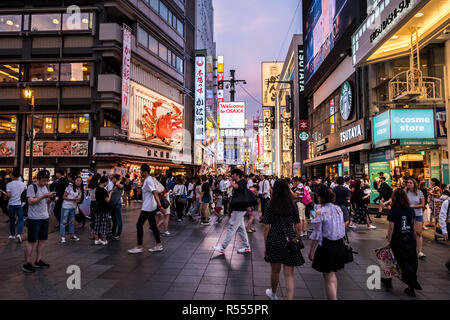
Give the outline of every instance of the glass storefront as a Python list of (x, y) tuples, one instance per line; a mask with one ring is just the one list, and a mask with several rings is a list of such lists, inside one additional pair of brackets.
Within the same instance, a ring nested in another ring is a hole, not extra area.
[(17, 120), (16, 116), (2, 115), (0, 115), (0, 134), (3, 133), (14, 133), (16, 132)]
[[(40, 134), (47, 134), (62, 133), (66, 134), (75, 133), (89, 133), (89, 114), (61, 114), (57, 116), (51, 115), (35, 115), (34, 124), (35, 133)], [(30, 122), (31, 116), (28, 116), (27, 122), (28, 120), (27, 126), (30, 127)]]

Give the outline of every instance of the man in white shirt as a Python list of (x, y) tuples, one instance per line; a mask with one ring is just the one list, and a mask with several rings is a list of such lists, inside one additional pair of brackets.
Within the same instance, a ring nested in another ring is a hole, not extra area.
[(253, 175), (255, 174), (250, 174), (249, 179), (248, 177), (247, 188), (251, 189), (250, 188), (254, 186), (254, 184), (253, 180), (255, 176)]
[(265, 209), (270, 199), (270, 192), (271, 188), (269, 180), (267, 180), (265, 176), (261, 175), (260, 176), (261, 181), (259, 183), (258, 188), (258, 192), (261, 203), (261, 208), (262, 212), (260, 220), (260, 223), (262, 223)]
[[(9, 200), (9, 216), (10, 234), (9, 239), (17, 239), (19, 244), (22, 242), (21, 235), (24, 225), (24, 219), (22, 205), (21, 200), (21, 196), (24, 190), (26, 190), (26, 186), (23, 182), (19, 181), (20, 176), (20, 172), (16, 169), (12, 173), (12, 181), (6, 185), (6, 195)], [(16, 235), (15, 226), (15, 216), (17, 213), (18, 225), (18, 230)]]
[(154, 235), (156, 243), (155, 247), (149, 249), (149, 252), (159, 252), (163, 250), (163, 247), (160, 239), (160, 235), (156, 220), (156, 215), (159, 210), (163, 215), (167, 212), (161, 205), (159, 195), (154, 184), (153, 179), (150, 175), (150, 167), (146, 164), (141, 165), (141, 174), (144, 180), (142, 187), (142, 194), (143, 202), (141, 212), (136, 226), (137, 228), (137, 234), (138, 242), (135, 248), (128, 250), (129, 253), (134, 254), (143, 252), (143, 226), (146, 220), (148, 220), (152, 231)]
[(229, 189), (231, 186), (230, 182), (226, 175), (224, 175), (220, 177), (219, 188), (222, 193), (223, 201), (224, 214), (230, 214), (228, 207), (229, 203), (229, 197), (228, 195)]

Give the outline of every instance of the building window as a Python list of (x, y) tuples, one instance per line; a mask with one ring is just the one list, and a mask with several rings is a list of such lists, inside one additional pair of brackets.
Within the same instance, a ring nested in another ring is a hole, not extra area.
[(22, 16), (20, 15), (0, 15), (0, 32), (14, 32), (21, 31), (22, 20)]
[(142, 45), (147, 48), (148, 48), (149, 37), (148, 33), (141, 28), (139, 26), (137, 35), (138, 41), (138, 43)]
[(0, 132), (1, 134), (10, 133), (14, 133), (16, 132), (16, 128), (17, 120), (16, 116), (2, 115), (0, 115)]
[(184, 35), (184, 26), (183, 22), (177, 19), (177, 30), (179, 34)]
[(89, 81), (90, 79), (91, 65), (90, 63), (62, 63), (60, 69), (61, 67), (61, 72), (60, 81)]
[(61, 14), (51, 14), (45, 13), (47, 14), (33, 14), (31, 17), (31, 31), (56, 31), (61, 30)]
[(159, 44), (159, 57), (163, 59), (165, 61), (167, 61), (167, 47), (166, 47), (160, 43)]
[(153, 53), (158, 54), (158, 41), (153, 36), (149, 35), (148, 40), (148, 47)]
[(167, 21), (168, 19), (168, 10), (166, 6), (161, 2), (160, 1), (159, 13), (163, 19)]
[(34, 82), (43, 81), (58, 81), (59, 68), (59, 64), (30, 64), (30, 72), (29, 70), (30, 75), (29, 77), (30, 81)]
[(63, 14), (63, 21), (62, 30), (66, 31), (67, 30), (88, 30), (92, 29), (92, 14), (90, 13), (80, 13), (80, 17), (79, 18), (73, 14)]
[[(56, 126), (57, 120), (56, 116), (50, 115), (35, 115), (34, 120), (34, 132), (37, 134), (51, 134), (56, 133)], [(27, 127), (30, 128), (31, 126), (31, 116), (27, 116)]]
[(159, 12), (159, 0), (147, 0), (147, 2), (150, 2), (150, 6), (157, 12)]
[(67, 115), (58, 115), (58, 133), (68, 133), (66, 134), (75, 133), (89, 133), (89, 114), (71, 114)]
[(176, 64), (176, 68), (178, 71), (179, 72), (183, 74), (184, 70), (183, 72), (184, 68), (183, 67), (183, 62), (184, 62), (181, 58), (177, 57), (176, 60), (177, 60)]
[(1, 64), (0, 67), (0, 83), (4, 83), (19, 82), (21, 77), (20, 66), (19, 64)]

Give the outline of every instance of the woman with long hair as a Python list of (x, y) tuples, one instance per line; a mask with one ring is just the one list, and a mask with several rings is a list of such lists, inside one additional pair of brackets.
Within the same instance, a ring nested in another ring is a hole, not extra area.
[(361, 180), (357, 179), (359, 180), (355, 180), (355, 186), (351, 198), (351, 203), (353, 204), (353, 208), (355, 213), (353, 217), (353, 222), (360, 224), (367, 224), (367, 230), (376, 229), (376, 227), (370, 224), (366, 199), (370, 198), (370, 194), (365, 194), (361, 187)]
[(73, 183), (69, 184), (65, 190), (63, 198), (64, 200), (62, 206), (60, 228), (61, 243), (66, 243), (65, 230), (67, 225), (69, 227), (70, 239), (72, 241), (77, 241), (81, 240), (75, 235), (75, 229), (74, 225), (75, 213), (78, 203), (80, 203), (84, 197), (83, 185), (83, 181), (81, 177), (77, 176), (73, 181)]
[(305, 261), (300, 251), (296, 252), (289, 252), (285, 246), (287, 237), (291, 239), (301, 234), (300, 221), (296, 206), (292, 198), (288, 183), (284, 180), (277, 180), (274, 185), (272, 197), (265, 213), (263, 222), (264, 226), (265, 254), (265, 260), (271, 263), (271, 289), (266, 289), (266, 295), (273, 300), (277, 299), (276, 292), (279, 282), (279, 275), (282, 264), (286, 283), (287, 297), (288, 300), (292, 300), (294, 296), (294, 267), (303, 265)]
[(345, 254), (345, 249), (343, 239), (345, 235), (345, 227), (343, 213), (339, 206), (333, 205), (335, 196), (332, 190), (324, 185), (320, 185), (317, 191), (318, 201), (320, 205), (318, 210), (316, 210), (317, 217), (312, 219), (311, 223), (315, 224), (313, 232), (310, 237), (312, 241), (309, 258), (312, 262), (312, 268), (322, 273), (324, 278), (327, 298), (330, 300), (337, 300), (337, 281), (336, 272), (344, 268)]
[(91, 229), (91, 234), (89, 239), (92, 240), (94, 239), (95, 218), (95, 216), (97, 209), (97, 204), (95, 196), (96, 188), (97, 188), (99, 184), (99, 180), (101, 176), (100, 174), (96, 173), (92, 178), (89, 183), (88, 185), (88, 189), (91, 202), (90, 211), (90, 213), (89, 217), (91, 221), (90, 227)]
[(416, 234), (417, 244), (417, 252), (418, 258), (423, 258), (427, 256), (422, 252), (423, 246), (423, 234), (422, 236), (423, 228), (423, 209), (425, 206), (425, 199), (423, 193), (419, 190), (418, 185), (415, 179), (409, 178), (407, 181), (407, 194), (411, 208), (413, 208), (415, 212), (415, 221), (414, 225)]
[(178, 222), (182, 222), (183, 215), (185, 207), (186, 204), (184, 203), (185, 199), (183, 199), (182, 195), (187, 195), (187, 191), (186, 187), (183, 183), (183, 179), (181, 176), (177, 176), (175, 180), (176, 185), (175, 185), (173, 190), (173, 194), (175, 197), (174, 201), (177, 214), (177, 220)]
[[(389, 222), (388, 232), (386, 237), (387, 241), (386, 246), (391, 248), (402, 272), (401, 280), (409, 286), (405, 289), (405, 293), (411, 296), (415, 297), (414, 289), (423, 290), (417, 280), (418, 259), (416, 249), (417, 243), (415, 238), (414, 225), (414, 221), (416, 214), (411, 206), (409, 198), (407, 194), (402, 188), (398, 188), (393, 192), (392, 199), (392, 207), (387, 218)], [(392, 279), (382, 279), (382, 281), (388, 288), (392, 288)]]

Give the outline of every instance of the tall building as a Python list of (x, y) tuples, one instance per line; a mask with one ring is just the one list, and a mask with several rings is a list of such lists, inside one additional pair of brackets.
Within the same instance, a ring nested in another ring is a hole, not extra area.
[(59, 167), (78, 172), (89, 169), (100, 171), (135, 172), (143, 162), (149, 163), (153, 172), (188, 172), (192, 162), (191, 141), (193, 105), (193, 71), (195, 10), (191, 1), (177, 0), (137, 0), (29, 1), (19, 1), (0, 3), (0, 129), (0, 168), (18, 167), (28, 175), (29, 158), (26, 150), (31, 121), (30, 102), (23, 97), (21, 90), (28, 86), (33, 92), (35, 99), (33, 169), (46, 168), (52, 173)]

